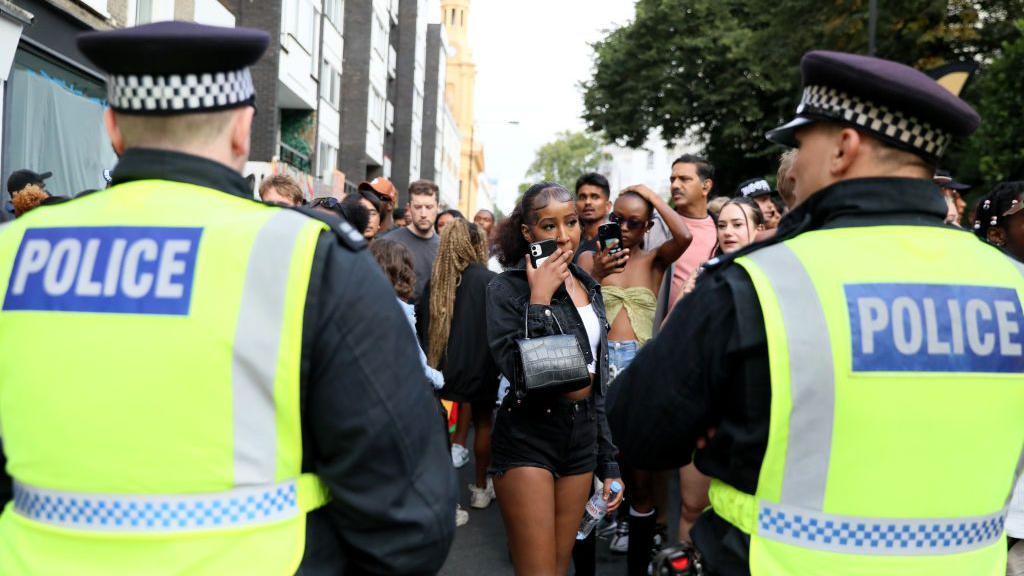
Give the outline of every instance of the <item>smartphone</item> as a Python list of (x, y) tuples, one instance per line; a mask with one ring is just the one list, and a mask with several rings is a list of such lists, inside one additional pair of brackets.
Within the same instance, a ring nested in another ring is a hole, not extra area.
[(598, 230), (598, 241), (601, 248), (611, 254), (616, 254), (622, 250), (622, 238), (621, 229), (619, 225), (615, 223), (607, 223), (600, 226)]
[(551, 239), (533, 243), (529, 245), (529, 254), (532, 265), (535, 269), (540, 267), (557, 249), (557, 242)]

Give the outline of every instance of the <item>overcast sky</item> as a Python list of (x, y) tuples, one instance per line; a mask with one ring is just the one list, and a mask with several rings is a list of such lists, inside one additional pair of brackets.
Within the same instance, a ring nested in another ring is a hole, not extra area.
[(486, 175), (499, 181), (500, 196), (497, 203), (507, 214), (537, 148), (549, 141), (561, 130), (582, 130), (582, 94), (578, 84), (588, 78), (592, 67), (592, 51), (589, 44), (602, 38), (603, 32), (626, 23), (633, 17), (634, 0), (473, 0), (470, 14), (470, 35), (478, 72), (475, 108), (477, 123), (476, 137), (485, 144)]

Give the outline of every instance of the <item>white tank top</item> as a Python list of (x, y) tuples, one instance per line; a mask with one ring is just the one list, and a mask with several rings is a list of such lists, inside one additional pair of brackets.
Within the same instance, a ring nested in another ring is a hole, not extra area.
[(599, 319), (591, 304), (584, 307), (576, 307), (581, 318), (587, 334), (593, 360), (588, 366), (588, 371), (592, 374), (596, 374), (597, 358), (597, 353), (601, 337), (601, 331)]

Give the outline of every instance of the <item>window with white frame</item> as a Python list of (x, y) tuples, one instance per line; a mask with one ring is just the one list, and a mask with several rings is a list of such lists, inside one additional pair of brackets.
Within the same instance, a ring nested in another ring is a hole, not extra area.
[[(174, 0), (129, 0), (127, 8), (127, 21), (129, 25), (141, 25), (156, 22), (174, 20)], [(106, 5), (105, 1), (101, 3)]]
[(282, 32), (292, 36), (300, 46), (310, 54), (314, 54), (317, 43), (318, 26), (317, 28), (317, 7), (309, 0), (285, 0), (282, 6)]
[(373, 49), (376, 53), (377, 57), (382, 61), (387, 62), (389, 36), (389, 32), (384, 22), (380, 19), (378, 14), (374, 11), (373, 22), (373, 27), (371, 31), (371, 42)]
[(337, 165), (337, 157), (338, 149), (327, 143), (321, 142), (319, 149), (318, 169), (321, 179), (329, 184), (332, 180), (333, 173)]
[(316, 24), (317, 20), (316, 16), (317, 12), (312, 3), (307, 0), (300, 0), (297, 4), (298, 8), (297, 31), (296, 39), (309, 53), (313, 53), (316, 42), (317, 29)]
[(336, 109), (340, 109), (341, 74), (325, 59), (322, 63), (320, 79), (320, 96)]
[(385, 118), (386, 98), (378, 92), (376, 88), (371, 86), (370, 89), (370, 98), (368, 114), (370, 122), (378, 128), (382, 128)]
[(135, 5), (135, 16), (132, 22), (134, 25), (138, 25), (152, 22), (153, 16), (153, 6), (154, 0), (136, 0)]
[(344, 0), (325, 0), (325, 15), (338, 31), (342, 31), (343, 27)]

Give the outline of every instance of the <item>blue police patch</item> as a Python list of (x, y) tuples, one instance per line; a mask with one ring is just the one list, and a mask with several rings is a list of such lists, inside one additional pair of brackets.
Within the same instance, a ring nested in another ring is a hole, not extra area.
[(189, 314), (196, 260), (202, 228), (179, 227), (77, 227), (73, 228), (33, 228), (25, 232), (16, 256), (3, 306), (4, 310), (20, 310), (175, 315)]
[(854, 371), (977, 372), (1024, 372), (1024, 318), (1016, 290), (1009, 288), (959, 285), (911, 284), (851, 284), (845, 286), (851, 330)]

